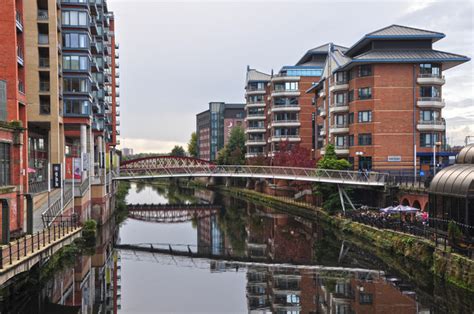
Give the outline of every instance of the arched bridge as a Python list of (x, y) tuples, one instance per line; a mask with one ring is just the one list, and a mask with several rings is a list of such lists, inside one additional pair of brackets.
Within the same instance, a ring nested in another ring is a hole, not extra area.
[(388, 174), (372, 172), (368, 173), (362, 173), (357, 171), (337, 170), (330, 170), (311, 168), (282, 167), (276, 166), (216, 165), (207, 161), (189, 157), (163, 156), (157, 156), (153, 157), (147, 157), (130, 160), (123, 162), (120, 167), (120, 171), (113, 179), (118, 180), (145, 179), (183, 177), (214, 177), (237, 178), (272, 179), (330, 183), (347, 185), (366, 186), (384, 186), (388, 180)]
[(127, 207), (129, 212), (128, 217), (138, 220), (161, 223), (180, 223), (190, 221), (194, 218), (198, 219), (208, 217), (218, 212), (221, 208), (221, 206), (204, 204), (181, 204), (177, 205), (165, 204), (129, 204)]

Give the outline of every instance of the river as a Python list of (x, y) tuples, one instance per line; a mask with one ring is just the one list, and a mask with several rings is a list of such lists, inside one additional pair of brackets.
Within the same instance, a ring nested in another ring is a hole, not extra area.
[[(150, 185), (133, 183), (126, 198), (127, 204), (173, 204), (174, 211), (162, 207), (150, 216), (131, 215), (118, 226), (113, 221), (100, 228), (95, 254), (78, 260), (73, 267), (62, 270), (38, 294), (50, 300), (48, 307), (39, 306), (47, 313), (86, 313), (266, 313), (471, 313), (473, 308), (473, 294), (435, 280), (428, 270), (420, 268), (416, 277), (409, 278), (403, 267), (417, 267), (387, 253), (368, 251), (370, 244), (353, 241), (320, 222), (279, 212), (274, 209), (212, 191), (159, 184)], [(3, 312), (16, 312), (20, 298), (9, 297), (10, 302), (2, 303)], [(189, 250), (208, 258), (192, 258), (176, 254)], [(113, 245), (135, 245), (137, 249), (114, 249)], [(171, 248), (174, 254), (163, 253), (161, 249)]]

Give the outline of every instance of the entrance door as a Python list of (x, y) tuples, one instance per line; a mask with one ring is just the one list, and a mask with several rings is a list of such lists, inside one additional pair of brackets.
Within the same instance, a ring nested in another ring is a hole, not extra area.
[(359, 159), (359, 170), (361, 170), (365, 169), (369, 171), (372, 169), (372, 157), (360, 156)]

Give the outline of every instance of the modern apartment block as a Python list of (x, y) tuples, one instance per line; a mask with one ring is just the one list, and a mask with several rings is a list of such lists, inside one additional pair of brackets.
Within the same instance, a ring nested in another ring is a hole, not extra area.
[[(66, 200), (59, 212), (50, 213), (56, 215), (76, 213), (83, 219), (92, 217), (101, 222), (109, 211), (108, 205), (112, 187), (109, 170), (118, 162), (114, 147), (119, 144), (118, 97), (118, 45), (115, 41), (115, 24), (113, 13), (108, 11), (106, 0), (8, 0), (0, 8), (3, 18), (0, 22), (0, 118), (1, 124), (0, 141), (1, 185), (8, 193), (2, 196), (8, 203), (10, 221), (1, 218), (5, 224), (10, 224), (10, 231), (23, 230), (25, 196), (43, 211), (44, 202), (53, 203), (61, 197), (61, 204), (66, 196), (75, 195), (70, 207), (66, 207)], [(62, 188), (61, 193), (51, 183), (53, 164), (60, 164)]]
[(25, 38), (23, 17), (24, 5), (22, 0), (3, 1), (0, 7), (0, 61), (0, 188), (0, 199), (2, 206), (1, 221), (2, 239), (4, 243), (9, 240), (9, 231), (22, 231), (24, 218), (24, 194), (28, 189), (28, 179), (27, 152), (28, 133), (26, 129), (27, 123), (27, 115), (26, 108), (27, 100), (25, 92)]
[(317, 108), (316, 129), (317, 140), (316, 159), (325, 154), (324, 147), (330, 143), (334, 144), (338, 155), (349, 160), (356, 169), (364, 169), (403, 174), (412, 174), (431, 170), (433, 163), (433, 150), (437, 151), (438, 156), (444, 156), (446, 123), (442, 116), (442, 110), (446, 105), (441, 88), (445, 84), (444, 71), (470, 60), (468, 57), (433, 49), (433, 43), (445, 37), (442, 33), (396, 25), (391, 25), (364, 36), (348, 49), (329, 45), (322, 78), (307, 91), (314, 94)]
[(198, 137), (198, 158), (212, 161), (216, 160), (218, 151), (224, 147), (228, 140), (231, 130), (236, 126), (243, 126), (243, 122), (245, 117), (245, 104), (237, 104), (221, 102), (209, 102), (209, 109), (196, 115), (196, 133)]

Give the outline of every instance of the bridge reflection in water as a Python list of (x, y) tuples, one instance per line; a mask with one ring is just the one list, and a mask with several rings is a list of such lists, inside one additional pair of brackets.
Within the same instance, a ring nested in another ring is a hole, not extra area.
[(271, 311), (277, 313), (321, 313), (350, 313), (385, 312), (416, 313), (421, 306), (413, 286), (396, 277), (388, 275), (378, 267), (380, 263), (377, 258), (346, 242), (337, 240), (335, 235), (329, 234), (319, 225), (313, 221), (302, 218), (274, 212), (271, 208), (262, 207), (229, 198), (217, 199), (222, 206), (208, 205), (129, 205), (129, 217), (162, 223), (195, 220), (197, 231), (197, 245), (170, 243), (153, 243), (117, 244), (122, 259), (126, 261), (155, 263), (177, 267), (208, 269), (213, 273), (226, 272), (246, 272), (246, 294), (248, 311)]

